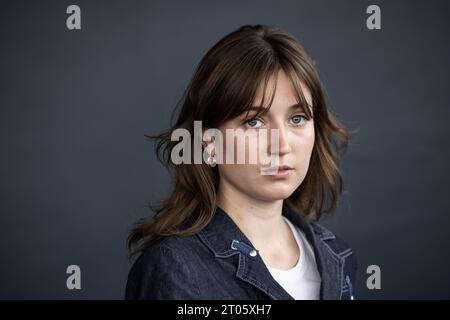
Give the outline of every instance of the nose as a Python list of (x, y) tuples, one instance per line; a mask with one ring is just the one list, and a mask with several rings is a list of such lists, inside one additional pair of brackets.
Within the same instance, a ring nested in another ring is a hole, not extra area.
[(284, 125), (272, 125), (269, 131), (268, 153), (272, 155), (277, 154), (280, 156), (291, 152), (291, 147), (289, 141), (288, 134), (287, 130)]

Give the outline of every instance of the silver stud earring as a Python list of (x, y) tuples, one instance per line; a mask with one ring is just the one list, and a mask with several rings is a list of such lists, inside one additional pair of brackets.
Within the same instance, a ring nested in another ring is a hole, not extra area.
[(208, 159), (207, 157), (206, 163), (212, 167), (215, 167), (217, 163), (216, 159), (210, 154), (208, 154)]

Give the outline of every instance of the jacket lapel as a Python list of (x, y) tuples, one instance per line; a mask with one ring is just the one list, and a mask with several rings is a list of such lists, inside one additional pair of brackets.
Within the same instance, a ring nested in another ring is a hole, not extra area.
[[(222, 208), (216, 206), (216, 211), (213, 218), (206, 228), (199, 232), (198, 236), (214, 254), (216, 258), (227, 258), (239, 253), (239, 262), (237, 267), (236, 276), (240, 279), (252, 285), (262, 291), (274, 300), (293, 300), (293, 297), (289, 295), (277, 281), (273, 278), (259, 254), (252, 256), (250, 252), (256, 249), (235, 223)], [(340, 299), (340, 285), (342, 278), (343, 264), (341, 259), (331, 251), (321, 237), (323, 236), (320, 232), (313, 230), (310, 223), (305, 220), (302, 216), (285, 204), (283, 206), (283, 214), (302, 230), (313, 247), (317, 264), (322, 280), (320, 294), (321, 299)], [(236, 248), (232, 245), (234, 241), (238, 241), (241, 245)], [(244, 248), (242, 251), (238, 248)]]

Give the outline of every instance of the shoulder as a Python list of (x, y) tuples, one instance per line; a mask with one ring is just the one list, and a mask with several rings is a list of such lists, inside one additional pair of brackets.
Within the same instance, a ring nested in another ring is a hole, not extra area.
[(156, 241), (144, 249), (141, 253), (139, 257), (136, 262), (147, 264), (162, 263), (166, 261), (166, 260), (171, 262), (178, 261), (182, 262), (189, 257), (192, 252), (198, 247), (198, 240), (193, 236), (183, 236), (174, 235), (170, 236), (167, 236)]
[(134, 262), (129, 272), (125, 295), (125, 299), (186, 299), (195, 298), (198, 294), (198, 286), (195, 280), (193, 262), (192, 257), (193, 247), (196, 246), (195, 237), (168, 236), (159, 240), (145, 248)]

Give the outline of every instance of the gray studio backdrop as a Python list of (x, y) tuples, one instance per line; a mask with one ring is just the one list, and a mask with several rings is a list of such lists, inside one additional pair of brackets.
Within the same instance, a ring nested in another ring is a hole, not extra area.
[[(356, 298), (450, 298), (450, 230), (449, 205), (449, 98), (448, 83), (450, 47), (448, 39), (450, 6), (447, 1), (179, 1), (2, 1), (0, 7), (0, 111), (0, 215), (0, 298), (122, 299), (130, 263), (124, 249), (127, 232), (137, 218), (151, 213), (144, 205), (168, 195), (169, 178), (153, 153), (153, 145), (143, 136), (166, 128), (171, 113), (202, 56), (220, 38), (243, 24), (277, 24), (296, 36), (316, 60), (333, 110), (352, 129), (360, 129), (343, 159), (345, 191), (335, 215), (325, 223), (350, 243), (360, 260)], [(366, 267), (377, 264), (381, 270), (381, 290), (369, 290), (366, 286)], [(66, 7), (76, 3), (81, 9), (81, 30), (68, 30)], [(381, 9), (381, 30), (368, 30), (366, 7), (376, 3)], [(70, 264), (81, 267), (81, 290), (68, 290), (66, 269)]]

